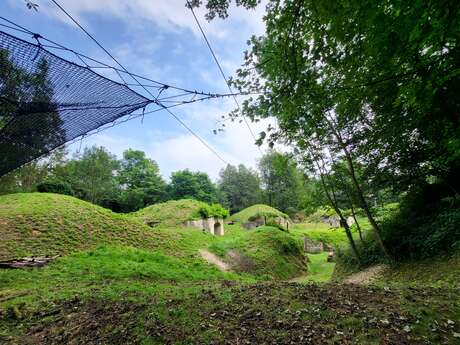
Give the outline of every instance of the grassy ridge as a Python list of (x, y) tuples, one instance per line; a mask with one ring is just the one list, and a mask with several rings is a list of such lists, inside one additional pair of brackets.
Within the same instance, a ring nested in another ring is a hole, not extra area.
[(168, 236), (162, 233), (154, 232), (148, 227), (137, 221), (103, 208), (69, 196), (44, 193), (9, 194), (0, 197), (0, 232), (2, 240), (0, 244), (0, 260), (6, 260), (18, 257), (29, 256), (65, 254), (94, 247), (100, 244), (128, 245), (143, 248), (159, 248), (167, 247)]
[(244, 223), (249, 221), (251, 218), (261, 216), (281, 217), (286, 219), (290, 218), (286, 214), (270, 206), (261, 204), (257, 204), (249, 207), (239, 212), (232, 215), (229, 219), (233, 221)]
[(171, 226), (175, 227), (180, 226), (186, 221), (201, 218), (199, 211), (204, 208), (209, 208), (209, 205), (203, 202), (190, 199), (183, 199), (181, 200), (172, 200), (162, 203), (155, 204), (135, 212), (129, 214), (129, 218), (137, 220), (146, 223), (157, 223), (162, 226), (171, 227)]
[(263, 226), (253, 230), (245, 230), (238, 225), (228, 226), (229, 236), (226, 236), (220, 240), (213, 242), (208, 249), (231, 263), (235, 270), (239, 272), (250, 272), (271, 279), (287, 279), (304, 274), (307, 269), (301, 242), (289, 233), (285, 232), (273, 227)]

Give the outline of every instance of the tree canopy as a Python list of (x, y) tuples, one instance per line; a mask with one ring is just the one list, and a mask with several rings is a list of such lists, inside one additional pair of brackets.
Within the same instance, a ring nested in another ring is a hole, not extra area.
[(238, 166), (227, 165), (226, 168), (220, 171), (220, 178), (218, 184), (219, 190), (222, 192), (223, 204), (228, 206), (232, 214), (250, 206), (261, 202), (262, 195), (262, 191), (260, 186), (261, 182), (257, 173), (241, 164)]

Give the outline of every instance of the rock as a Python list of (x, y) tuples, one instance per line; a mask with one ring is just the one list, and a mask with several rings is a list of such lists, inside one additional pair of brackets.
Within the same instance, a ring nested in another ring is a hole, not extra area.
[(334, 252), (330, 252), (328, 253), (327, 262), (333, 262), (335, 259), (335, 254)]
[(333, 228), (339, 228), (340, 226), (340, 220), (338, 217), (334, 216), (329, 217), (325, 216), (323, 216), (322, 218), (321, 216), (321, 221), (327, 224)]
[(349, 227), (350, 226), (351, 226), (355, 224), (355, 220), (352, 216), (348, 216), (350, 217), (347, 217), (346, 221)]
[(316, 242), (312, 240), (306, 236), (304, 236), (304, 250), (305, 252), (314, 254), (315, 253), (319, 253), (323, 251), (324, 250), (324, 246), (322, 242)]
[(50, 257), (49, 256), (45, 257), (27, 257), (14, 260), (0, 262), (0, 268), (14, 268), (37, 267), (41, 267), (45, 265), (52, 260), (53, 260), (60, 256), (58, 255)]

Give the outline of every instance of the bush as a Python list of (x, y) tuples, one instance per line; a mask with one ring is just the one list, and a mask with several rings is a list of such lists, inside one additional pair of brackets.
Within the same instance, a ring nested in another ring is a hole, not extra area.
[(300, 241), (298, 241), (292, 237), (284, 236), (276, 236), (273, 240), (278, 252), (283, 255), (303, 256), (303, 249), (302, 245)]
[(321, 206), (312, 214), (311, 214), (307, 217), (308, 221), (317, 223), (321, 222), (323, 217), (336, 217), (337, 215), (333, 208), (329, 206)]
[(221, 205), (217, 204), (207, 205), (208, 204), (203, 204), (198, 211), (199, 214), (201, 218), (206, 218), (213, 217), (224, 218), (228, 217), (229, 213), (227, 209), (223, 208)]
[(46, 193), (51, 193), (69, 195), (74, 195), (74, 193), (70, 184), (64, 181), (57, 179), (47, 179), (37, 185), (37, 189), (39, 192)]
[[(452, 253), (460, 248), (460, 196), (452, 194), (452, 188), (443, 184), (427, 184), (413, 189), (405, 195), (398, 210), (394, 209), (398, 206), (392, 203), (377, 213), (381, 222), (382, 239), (393, 258), (397, 261), (418, 260), (439, 255)], [(357, 242), (358, 249), (364, 266), (384, 262), (385, 260), (372, 231), (365, 238), (363, 243)], [(349, 267), (356, 266), (356, 261), (349, 249), (338, 252), (338, 259), (341, 264)]]
[(451, 252), (457, 248), (460, 241), (460, 196), (450, 196), (451, 191), (448, 187), (441, 184), (427, 184), (419, 188), (413, 190), (403, 199), (399, 212), (393, 217), (383, 222), (382, 230), (384, 242), (397, 260), (414, 259), (429, 257), (444, 252)]

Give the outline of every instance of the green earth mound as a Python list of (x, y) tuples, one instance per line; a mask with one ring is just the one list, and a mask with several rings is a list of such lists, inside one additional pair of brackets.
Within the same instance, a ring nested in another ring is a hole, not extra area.
[(257, 204), (246, 208), (239, 212), (232, 215), (229, 219), (233, 221), (244, 223), (253, 220), (257, 218), (266, 216), (267, 217), (280, 217), (289, 220), (289, 216), (282, 212), (274, 208), (267, 205), (261, 204)]
[(130, 214), (129, 217), (150, 225), (154, 227), (158, 225), (170, 227), (175, 226), (182, 226), (186, 221), (214, 216), (222, 218), (227, 216), (228, 212), (219, 205), (218, 204), (210, 205), (203, 202), (190, 199), (183, 199), (179, 200), (172, 200), (162, 203), (155, 204)]
[(73, 197), (58, 194), (44, 193), (19, 193), (0, 196), (0, 260), (8, 260), (20, 257), (31, 256), (61, 255), (86, 249), (102, 244), (121, 245), (152, 249), (161, 246), (165, 239), (163, 234), (155, 233), (150, 228), (135, 220)]

